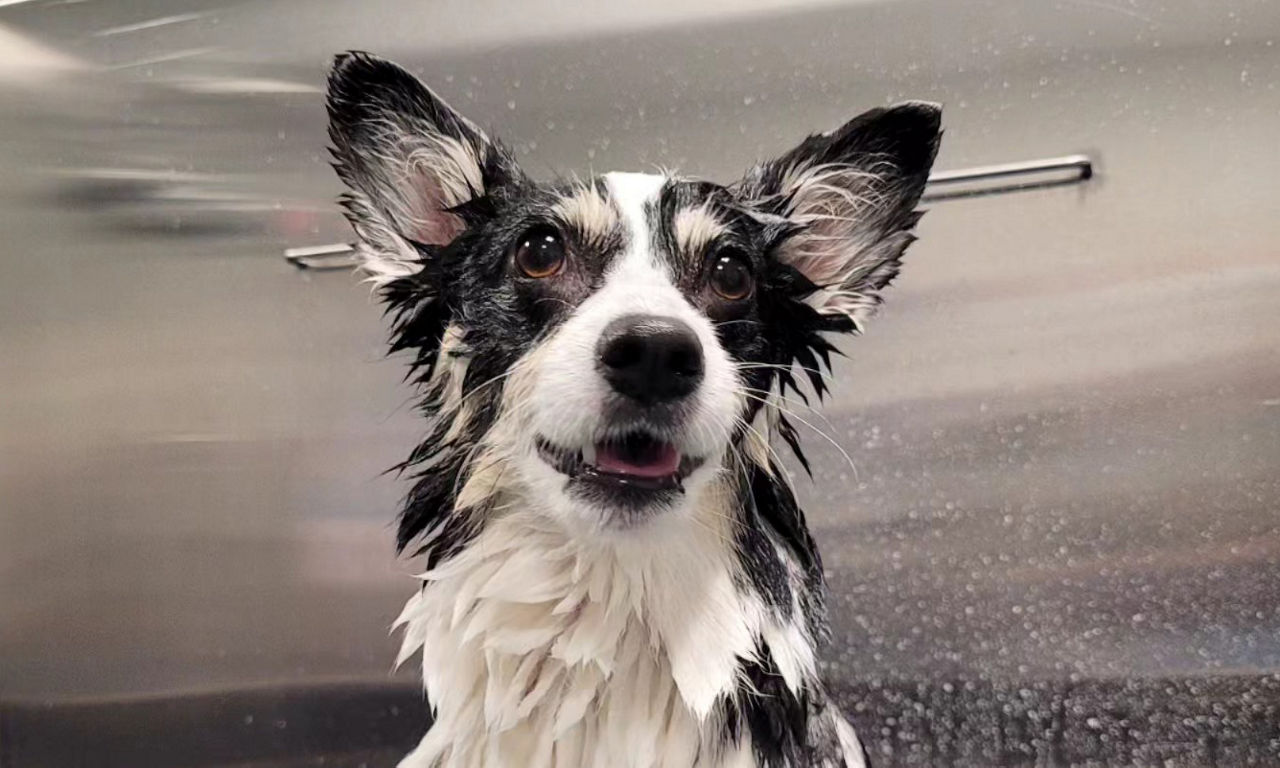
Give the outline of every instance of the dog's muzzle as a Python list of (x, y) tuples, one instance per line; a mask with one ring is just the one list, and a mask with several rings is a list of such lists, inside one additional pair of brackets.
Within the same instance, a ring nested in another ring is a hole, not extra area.
[(683, 481), (705, 461), (705, 456), (691, 455), (684, 436), (697, 392), (705, 377), (704, 350), (697, 334), (686, 322), (672, 317), (644, 314), (626, 314), (608, 322), (595, 344), (595, 370), (609, 388), (595, 430), (576, 444), (554, 443), (545, 436), (537, 436), (537, 451), (544, 461), (569, 478), (571, 490), (581, 498), (609, 507), (637, 510), (683, 493)]

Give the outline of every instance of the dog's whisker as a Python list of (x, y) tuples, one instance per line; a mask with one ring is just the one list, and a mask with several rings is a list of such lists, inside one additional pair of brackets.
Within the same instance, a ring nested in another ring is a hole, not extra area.
[(549, 297), (540, 297), (535, 300), (533, 304), (537, 305), (546, 302), (557, 302), (563, 305), (568, 309), (571, 310), (575, 309), (575, 305), (568, 301), (559, 297)]
[(806, 409), (824, 422), (828, 428), (835, 430), (836, 426), (824, 412), (813, 404), (795, 400), (774, 390), (763, 390), (741, 385), (740, 390), (765, 398), (777, 398), (782, 403), (786, 404), (787, 408), (776, 406), (786, 414), (795, 415), (790, 409), (797, 407)]
[(834, 382), (834, 375), (829, 371), (801, 365), (798, 363), (793, 363), (789, 365), (770, 363), (737, 363), (735, 367), (739, 370), (749, 370), (770, 369), (788, 373), (792, 373), (796, 370), (817, 375), (827, 382)]
[(509, 370), (496, 375), (488, 379), (464, 393), (458, 402), (459, 409), (467, 403), (470, 399), (483, 393), (486, 388), (513, 375), (516, 370)]
[(747, 318), (734, 320), (718, 322), (716, 327), (727, 327), (739, 324), (745, 324), (758, 327), (764, 324), (761, 321)]
[(771, 403), (757, 396), (745, 392), (744, 396), (753, 398), (784, 411), (788, 417), (794, 419), (811, 430), (829, 443), (839, 452), (854, 474), (856, 480), (858, 476), (858, 471), (851, 457), (843, 447), (831, 436), (808, 421), (792, 412), (781, 408), (775, 403)]
[(785, 472), (785, 466), (781, 457), (766, 436), (762, 435), (754, 426), (739, 417), (737, 420), (747, 430), (756, 435), (761, 444), (772, 458), (778, 472)]

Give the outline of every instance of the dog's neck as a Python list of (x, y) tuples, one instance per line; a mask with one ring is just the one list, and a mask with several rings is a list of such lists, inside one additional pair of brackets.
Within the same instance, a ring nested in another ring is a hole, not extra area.
[(768, 651), (788, 685), (797, 689), (814, 674), (813, 643), (799, 622), (780, 620), (745, 584), (733, 565), (731, 516), (713, 508), (724, 503), (711, 488), (702, 513), (678, 516), (614, 536), (577, 537), (544, 515), (510, 510), (494, 518), (463, 550), (422, 576), (423, 588), (409, 601), (399, 622), (406, 627), (401, 660), (421, 650), (425, 686), (437, 719), (422, 743), (403, 767), (523, 764), (607, 765), (619, 755), (635, 756), (635, 765), (754, 766), (748, 734), (725, 727), (725, 702), (737, 694), (741, 662)]

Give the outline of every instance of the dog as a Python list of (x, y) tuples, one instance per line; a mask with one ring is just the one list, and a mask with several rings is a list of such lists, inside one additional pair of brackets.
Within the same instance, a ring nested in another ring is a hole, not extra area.
[(864, 749), (818, 679), (816, 650), (827, 634), (822, 563), (776, 448), (788, 447), (808, 469), (784, 395), (825, 392), (833, 334), (860, 333), (898, 269), (921, 213), (916, 210), (940, 141), (940, 107), (916, 101), (871, 110), (724, 185), (672, 174), (616, 173), (540, 184), (522, 172), (511, 153), (402, 68), (364, 52), (336, 56), (328, 83), (329, 135), (362, 268), (386, 302), (394, 352), (406, 352), (430, 431), (399, 468), (414, 479), (398, 521), (398, 549), (421, 556), (426, 570), (396, 625), (404, 630), (399, 664), (418, 653), (433, 722), (401, 768), (481, 766), (781, 767), (865, 765)]

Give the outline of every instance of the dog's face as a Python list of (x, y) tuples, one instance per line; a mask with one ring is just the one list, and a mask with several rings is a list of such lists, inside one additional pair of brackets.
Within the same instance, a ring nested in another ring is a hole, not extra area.
[[(775, 469), (766, 453), (768, 429), (794, 443), (794, 433), (775, 407), (779, 390), (794, 385), (794, 366), (822, 392), (817, 370), (831, 348), (821, 333), (859, 330), (897, 269), (939, 139), (939, 112), (933, 105), (912, 103), (866, 113), (830, 134), (812, 137), (779, 160), (758, 166), (732, 186), (663, 175), (612, 173), (586, 181), (535, 184), (520, 171), (510, 154), (400, 68), (356, 53), (339, 58), (330, 83), (331, 132), (340, 173), (353, 192), (346, 201), (366, 267), (398, 312), (396, 346), (417, 349), (429, 406), (443, 422), (415, 457), (449, 482), (424, 481), (432, 503), (470, 506), (469, 480), (486, 475), (491, 485), (517, 482), (546, 514), (598, 529), (628, 530), (658, 516), (683, 514), (717, 478), (737, 477), (752, 463)], [(402, 544), (423, 530), (401, 531)]]

